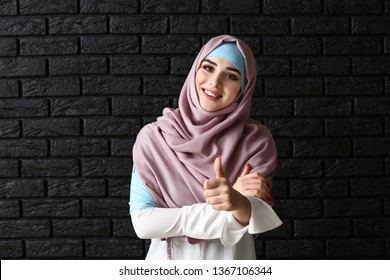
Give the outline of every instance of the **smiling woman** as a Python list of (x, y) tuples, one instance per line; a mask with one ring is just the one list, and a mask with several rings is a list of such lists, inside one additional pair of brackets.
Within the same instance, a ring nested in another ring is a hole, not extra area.
[(152, 239), (147, 259), (256, 259), (254, 241), (252, 235), (274, 229), (282, 223), (271, 207), (272, 197), (270, 190), (276, 165), (276, 149), (274, 141), (267, 128), (250, 118), (251, 101), (256, 82), (256, 62), (249, 47), (240, 40), (232, 36), (224, 35), (211, 39), (202, 49), (195, 60), (181, 91), (178, 109), (164, 109), (163, 115), (140, 131), (133, 149), (134, 167), (132, 178), (130, 196), (130, 210), (134, 228), (139, 238)]

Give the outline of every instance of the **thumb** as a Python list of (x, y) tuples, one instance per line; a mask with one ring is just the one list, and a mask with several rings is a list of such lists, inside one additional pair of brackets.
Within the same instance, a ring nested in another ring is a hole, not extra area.
[(217, 156), (214, 163), (214, 168), (216, 176), (217, 177), (225, 177), (224, 171), (223, 171), (222, 167), (221, 156)]
[(245, 175), (249, 174), (250, 170), (251, 170), (251, 166), (248, 164), (246, 164), (243, 171), (240, 176), (241, 178), (241, 176), (245, 176)]

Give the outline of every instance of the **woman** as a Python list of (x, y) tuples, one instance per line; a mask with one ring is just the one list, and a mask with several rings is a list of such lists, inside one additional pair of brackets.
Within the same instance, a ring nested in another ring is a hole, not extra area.
[(140, 238), (151, 239), (151, 244), (146, 259), (256, 259), (253, 235), (273, 229), (282, 223), (269, 205), (272, 199), (270, 189), (276, 165), (276, 148), (270, 132), (266, 128), (249, 117), (253, 92), (256, 82), (256, 64), (253, 54), (247, 45), (237, 38), (227, 35), (212, 38), (201, 50), (196, 58), (184, 84), (179, 99), (179, 109), (165, 109), (162, 116), (155, 122), (146, 126), (140, 131), (133, 149), (134, 167), (132, 177), (130, 199), (130, 210), (134, 229)]

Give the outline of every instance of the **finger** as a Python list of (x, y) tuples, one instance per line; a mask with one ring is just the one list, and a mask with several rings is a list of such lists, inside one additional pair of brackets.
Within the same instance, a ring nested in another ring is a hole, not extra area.
[(251, 169), (251, 168), (249, 164), (246, 164), (244, 169), (240, 176), (240, 177), (243, 176), (248, 175)]
[(203, 185), (204, 189), (212, 189), (217, 187), (221, 184), (220, 180), (216, 179), (218, 178), (214, 178), (212, 179), (206, 180)]
[(221, 156), (217, 156), (214, 163), (214, 168), (217, 179), (219, 177), (225, 177), (224, 171), (223, 171), (222, 167)]

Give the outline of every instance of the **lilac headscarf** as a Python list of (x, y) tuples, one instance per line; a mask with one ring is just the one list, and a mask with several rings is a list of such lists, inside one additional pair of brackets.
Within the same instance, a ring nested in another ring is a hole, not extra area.
[[(249, 47), (239, 39), (229, 35), (223, 35), (213, 38), (207, 42), (200, 51), (194, 62), (180, 93), (179, 102), (179, 108), (175, 109), (166, 108), (156, 122), (147, 125), (140, 131), (133, 149), (133, 157), (135, 168), (159, 207), (174, 208), (204, 202), (203, 187), (204, 180), (215, 177), (213, 165), (216, 157), (221, 155), (224, 172), (232, 184), (242, 172), (246, 164), (250, 164), (252, 172), (257, 172), (266, 178), (267, 182), (271, 185), (276, 165), (276, 151), (275, 144), (268, 129), (250, 118), (252, 94), (256, 83), (256, 61)], [(208, 54), (223, 42), (235, 42), (244, 57), (247, 83), (243, 95), (238, 101), (219, 111), (209, 112), (202, 109), (199, 102), (195, 85), (195, 75), (201, 64)]]

